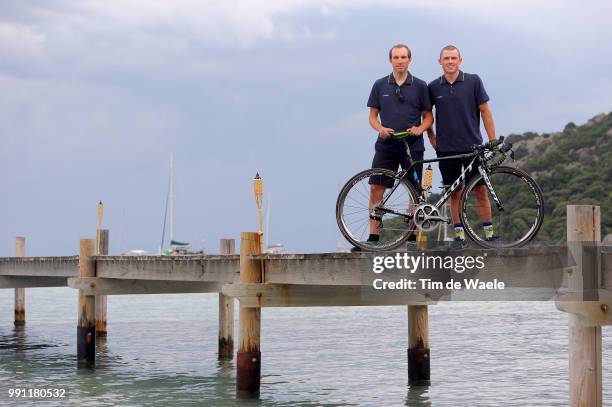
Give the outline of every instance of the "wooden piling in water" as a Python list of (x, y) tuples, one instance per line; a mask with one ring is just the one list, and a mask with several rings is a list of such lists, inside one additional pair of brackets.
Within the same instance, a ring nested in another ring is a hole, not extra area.
[[(95, 296), (88, 296), (84, 295), (83, 291), (79, 289), (78, 327), (77, 325), (77, 361), (79, 366), (89, 366), (95, 364), (95, 344), (96, 340), (95, 325)], [(80, 239), (79, 262), (79, 277), (95, 277), (95, 262), (91, 257), (95, 252), (95, 239)]]
[[(233, 297), (229, 297), (219, 292), (219, 324), (218, 347), (218, 360), (230, 360), (233, 358), (234, 346), (234, 304), (235, 302)], [(220, 249), (219, 251), (221, 255), (233, 255), (235, 252), (235, 239), (220, 239)]]
[[(570, 390), (570, 407), (602, 407), (602, 333), (601, 326), (585, 326), (578, 315), (569, 313), (568, 317), (569, 333), (569, 368)], [(595, 278), (595, 284), (599, 283), (599, 275), (591, 275), (598, 270), (586, 270), (597, 264), (588, 260), (584, 248), (601, 241), (600, 218), (600, 208), (592, 205), (567, 205), (567, 231), (568, 253), (570, 264), (575, 263), (575, 269), (568, 281), (568, 287), (569, 291), (588, 294), (588, 290), (594, 287), (588, 287)], [(592, 298), (582, 298), (583, 302)]]
[[(430, 355), (428, 329), (428, 305), (408, 305), (408, 348), (407, 352), (408, 358), (408, 379), (410, 385), (430, 385)], [(417, 236), (417, 244), (420, 249), (427, 250), (427, 236), (419, 232)]]
[(430, 356), (428, 326), (428, 305), (410, 305), (408, 309), (408, 380), (410, 385), (430, 385)]
[[(95, 320), (96, 336), (101, 337), (107, 337), (107, 295), (95, 295)], [(109, 241), (109, 229), (97, 229), (96, 248), (96, 255), (108, 255)]]
[[(261, 370), (260, 332), (261, 308), (248, 308), (241, 305), (239, 313), (239, 348), (237, 354), (237, 383), (236, 390), (239, 397), (259, 397)], [(255, 232), (242, 232), (241, 236), (240, 253), (240, 284), (262, 283), (262, 265), (260, 260), (254, 260), (249, 257), (261, 253), (260, 233)]]
[[(20, 326), (25, 325), (25, 288), (15, 288), (14, 295), (14, 326)], [(25, 237), (19, 236), (15, 238), (15, 242), (14, 253), (15, 257), (25, 257)]]

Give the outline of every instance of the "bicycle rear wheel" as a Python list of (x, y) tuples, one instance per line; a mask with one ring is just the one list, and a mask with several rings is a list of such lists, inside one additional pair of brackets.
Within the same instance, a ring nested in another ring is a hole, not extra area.
[[(355, 246), (364, 250), (375, 251), (393, 250), (398, 247), (414, 233), (415, 226), (412, 217), (415, 205), (418, 201), (417, 193), (414, 187), (408, 180), (397, 178), (397, 173), (386, 169), (370, 169), (357, 174), (348, 181), (342, 189), (337, 199), (336, 212), (336, 217), (339, 228), (344, 237)], [(386, 189), (383, 198), (384, 206), (379, 202), (380, 209), (376, 213), (380, 239), (378, 242), (367, 242), (370, 231), (370, 217), (373, 207), (370, 206), (370, 179), (377, 183), (391, 179), (394, 186)]]
[[(503, 166), (499, 166), (492, 169), (488, 176), (492, 189), (486, 185), (481, 175), (475, 176), (469, 180), (463, 191), (461, 199), (461, 218), (466, 234), (480, 246), (492, 248), (499, 248), (520, 247), (534, 238), (541, 226), (544, 214), (544, 204), (542, 191), (535, 181), (527, 174), (519, 169)], [(486, 235), (484, 221), (491, 221), (493, 237)], [(492, 191), (498, 199), (501, 208), (496, 204)]]

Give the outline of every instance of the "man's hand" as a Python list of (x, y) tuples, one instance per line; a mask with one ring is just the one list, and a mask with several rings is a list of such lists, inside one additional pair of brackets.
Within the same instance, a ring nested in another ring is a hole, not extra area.
[(387, 139), (393, 134), (395, 130), (394, 129), (382, 127), (379, 132), (379, 136), (383, 139)]
[(418, 136), (423, 135), (421, 134), (425, 131), (419, 126), (414, 126), (406, 130), (413, 135)]

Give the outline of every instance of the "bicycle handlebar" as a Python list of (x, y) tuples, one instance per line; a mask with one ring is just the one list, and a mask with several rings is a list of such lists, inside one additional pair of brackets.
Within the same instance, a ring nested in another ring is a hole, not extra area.
[(400, 132), (395, 132), (391, 134), (391, 137), (398, 139), (403, 139), (412, 136), (416, 136), (416, 135), (408, 131), (398, 131)]
[(495, 147), (501, 144), (503, 144), (504, 140), (504, 136), (501, 136), (499, 139), (491, 141), (489, 145), (492, 147)]
[[(495, 150), (496, 147), (502, 144), (504, 144), (504, 136), (499, 137), (501, 138), (485, 143), (487, 144), (481, 145), (473, 145), (472, 148), (474, 150)], [(511, 146), (510, 142), (506, 144), (510, 144), (510, 148)]]

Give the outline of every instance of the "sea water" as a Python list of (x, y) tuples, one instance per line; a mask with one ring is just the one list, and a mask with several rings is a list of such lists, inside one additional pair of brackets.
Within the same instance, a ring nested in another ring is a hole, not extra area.
[[(26, 289), (26, 327), (17, 329), (13, 327), (13, 290), (0, 290), (0, 405), (151, 406), (191, 405), (212, 406), (330, 406), (339, 405), (392, 406), (564, 406), (568, 404), (568, 336), (567, 315), (555, 309), (554, 302), (443, 302), (429, 307), (431, 362), (431, 387), (409, 387), (407, 383), (407, 307), (265, 308), (262, 312), (261, 344), (262, 358), (261, 396), (259, 401), (235, 400), (236, 361), (217, 362), (218, 294), (112, 296), (108, 298), (108, 338), (98, 341), (95, 369), (76, 369), (77, 291), (67, 288)], [(604, 406), (612, 404), (612, 329), (603, 327)], [(65, 389), (66, 398), (41, 400), (9, 398), (9, 389)]]

